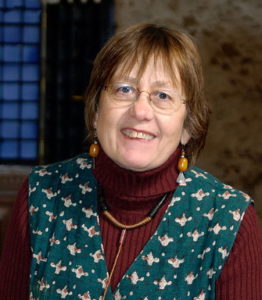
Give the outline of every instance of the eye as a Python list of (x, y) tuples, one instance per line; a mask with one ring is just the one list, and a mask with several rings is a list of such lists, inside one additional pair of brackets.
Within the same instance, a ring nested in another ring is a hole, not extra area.
[(117, 90), (120, 92), (125, 93), (129, 93), (131, 90), (132, 89), (128, 86), (124, 86), (122, 87), (121, 87)]
[(116, 95), (133, 95), (135, 93), (136, 89), (133, 87), (129, 85), (119, 84), (118, 84), (114, 86), (114, 90)]
[(155, 99), (155, 100), (162, 101), (172, 101), (172, 97), (170, 95), (163, 91), (155, 91), (153, 94), (153, 95)]
[(169, 98), (171, 98), (164, 92), (159, 92), (159, 93), (158, 97), (163, 100), (165, 100)]

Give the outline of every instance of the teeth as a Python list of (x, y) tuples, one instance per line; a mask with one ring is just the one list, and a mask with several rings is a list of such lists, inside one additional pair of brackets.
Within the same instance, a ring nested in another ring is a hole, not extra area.
[(124, 130), (123, 132), (128, 136), (132, 138), (136, 138), (140, 139), (151, 140), (155, 137), (154, 136), (147, 134), (143, 132), (139, 132), (131, 130)]

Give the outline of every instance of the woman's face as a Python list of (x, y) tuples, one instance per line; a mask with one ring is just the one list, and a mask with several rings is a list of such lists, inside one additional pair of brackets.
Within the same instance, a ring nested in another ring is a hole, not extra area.
[[(120, 105), (112, 100), (112, 96), (107, 89), (101, 92), (98, 109), (95, 120), (94, 125), (97, 131), (98, 139), (104, 151), (115, 163), (124, 168), (136, 171), (144, 171), (156, 168), (164, 163), (176, 149), (180, 142), (185, 145), (189, 140), (189, 136), (187, 132), (183, 127), (186, 114), (186, 105), (182, 104), (177, 111), (167, 114), (162, 114), (154, 110), (150, 103), (149, 96), (147, 92), (142, 92), (137, 100), (129, 105)], [(178, 90), (183, 96), (179, 76), (178, 76), (178, 87), (173, 85), (169, 74), (165, 71), (163, 65), (160, 60), (155, 63), (153, 59), (150, 59), (144, 72), (137, 83), (137, 78), (138, 67), (136, 64), (128, 76), (129, 77), (121, 78), (117, 70), (110, 83), (110, 85), (119, 81), (136, 87), (141, 91), (151, 92), (157, 90)], [(122, 70), (120, 65), (118, 70)]]

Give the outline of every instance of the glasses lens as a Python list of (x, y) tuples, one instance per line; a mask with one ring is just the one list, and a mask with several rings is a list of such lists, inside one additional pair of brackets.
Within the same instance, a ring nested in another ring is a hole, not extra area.
[(150, 98), (150, 104), (155, 111), (164, 114), (169, 114), (174, 112), (178, 110), (183, 102), (183, 101), (179, 93), (174, 90), (157, 90), (150, 93), (144, 91), (140, 91), (135, 87), (127, 83), (116, 82), (111, 85), (105, 87), (108, 92), (109, 92), (112, 99), (116, 104), (121, 105), (125, 105), (130, 104), (139, 99), (140, 92), (144, 92), (148, 93)]
[(152, 105), (155, 110), (160, 112), (163, 113), (171, 113), (177, 111), (182, 103), (182, 100), (180, 96), (176, 91), (170, 90), (162, 91), (156, 91), (151, 93), (151, 99)]
[(131, 85), (123, 83), (115, 83), (111, 85), (110, 84), (109, 89), (110, 93), (113, 99), (113, 100), (122, 101), (128, 101), (132, 100), (132, 101), (136, 99), (137, 92), (136, 88)]

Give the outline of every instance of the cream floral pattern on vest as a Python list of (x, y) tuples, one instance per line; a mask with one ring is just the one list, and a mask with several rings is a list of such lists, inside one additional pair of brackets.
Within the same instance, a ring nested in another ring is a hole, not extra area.
[[(162, 220), (157, 229), (125, 274), (114, 292), (109, 291), (106, 299), (136, 299), (150, 300), (163, 299), (184, 300), (188, 299), (197, 300), (215, 299), (215, 283), (229, 254), (245, 211), (252, 200), (247, 195), (224, 184), (209, 174), (197, 168), (193, 168), (185, 173), (186, 185), (178, 187)], [(29, 178), (29, 206), (32, 259), (30, 278), (30, 300), (59, 299), (88, 299), (97, 300), (101, 299), (108, 275), (101, 238), (97, 206), (96, 191), (97, 183), (92, 173), (91, 159), (84, 154), (70, 160), (48, 166), (36, 167)]]

